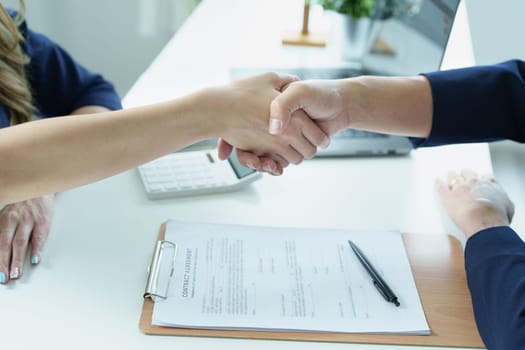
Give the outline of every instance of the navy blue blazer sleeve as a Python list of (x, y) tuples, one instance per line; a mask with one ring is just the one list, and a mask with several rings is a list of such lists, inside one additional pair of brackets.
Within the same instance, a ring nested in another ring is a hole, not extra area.
[(38, 110), (39, 116), (45, 117), (66, 115), (81, 107), (91, 105), (103, 106), (111, 110), (116, 110), (122, 108), (120, 99), (113, 86), (99, 74), (94, 74), (75, 61), (65, 50), (45, 36), (29, 29), (24, 21), (20, 28), (25, 38), (24, 49), (30, 60), (27, 71), (35, 105)]
[(468, 285), (470, 289), (475, 317), (480, 334), (488, 350), (525, 349), (525, 244), (515, 232), (510, 227), (494, 227), (479, 232), (471, 237), (467, 242), (465, 250), (465, 261)]
[(430, 82), (433, 100), (433, 117), (431, 133), (427, 139), (415, 138), (411, 139), (415, 146), (433, 146), (454, 143), (481, 142), (508, 139), (520, 142), (525, 142), (525, 62), (517, 60), (511, 60), (500, 64), (434, 72), (424, 74)]

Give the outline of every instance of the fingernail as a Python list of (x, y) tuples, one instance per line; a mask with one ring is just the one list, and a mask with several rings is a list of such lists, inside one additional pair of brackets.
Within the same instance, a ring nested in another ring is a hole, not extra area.
[(34, 265), (37, 265), (39, 262), (39, 257), (37, 255), (33, 255), (31, 259), (31, 263)]
[(1, 284), (5, 284), (7, 281), (6, 274), (4, 272), (0, 272), (0, 282)]
[(282, 121), (280, 120), (275, 118), (271, 118), (270, 121), (269, 128), (269, 132), (272, 134), (277, 134), (280, 130), (282, 127)]
[(273, 173), (276, 170), (270, 165), (266, 164), (265, 163), (262, 167), (265, 172)]
[(19, 276), (19, 268), (16, 267), (10, 271), (10, 279), (17, 279)]
[(321, 148), (325, 149), (329, 146), (330, 142), (330, 139), (328, 138), (324, 140), (320, 146)]

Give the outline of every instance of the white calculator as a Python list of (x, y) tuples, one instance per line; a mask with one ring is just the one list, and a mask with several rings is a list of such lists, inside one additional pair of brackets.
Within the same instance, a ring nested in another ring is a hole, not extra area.
[(238, 189), (260, 178), (262, 174), (250, 168), (242, 166), (235, 156), (235, 152), (225, 161), (218, 160), (215, 150), (209, 149), (172, 153), (137, 167), (148, 198), (156, 199), (231, 191)]

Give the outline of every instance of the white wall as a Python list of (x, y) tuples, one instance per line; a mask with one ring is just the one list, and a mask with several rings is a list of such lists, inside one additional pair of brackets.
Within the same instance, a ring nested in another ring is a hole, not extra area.
[[(495, 1), (485, 0), (467, 0), (467, 5), (476, 60), (477, 64), (490, 64), (514, 58), (525, 60), (525, 22), (522, 17), (525, 12), (525, 0), (499, 0)], [(516, 213), (513, 222), (513, 227), (525, 237), (525, 181), (523, 177), (525, 173), (525, 166), (521, 165), (525, 159), (525, 145), (518, 144), (510, 141), (492, 143), (490, 147), (494, 170), (496, 177), (508, 192), (516, 207)]]
[(518, 58), (525, 59), (525, 22), (522, 17), (525, 13), (525, 1), (521, 0), (499, 0), (495, 1), (487, 0), (467, 0), (467, 4), (473, 40), (473, 45), (477, 63), (480, 64), (488, 64), (513, 58)]
[[(124, 96), (133, 83), (146, 68), (162, 48), (187, 15), (194, 0), (85, 0), (26, 0), (26, 17), (30, 27), (47, 35), (73, 55), (75, 59), (90, 69), (103, 74), (106, 78), (114, 83), (120, 95)], [(18, 0), (1, 1), (8, 6), (18, 8)]]

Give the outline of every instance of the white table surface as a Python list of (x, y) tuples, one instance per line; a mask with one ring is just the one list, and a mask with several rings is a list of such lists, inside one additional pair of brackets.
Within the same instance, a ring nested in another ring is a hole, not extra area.
[[(159, 225), (168, 218), (208, 222), (282, 226), (379, 229), (392, 229), (429, 234), (445, 233), (432, 187), (435, 176), (444, 175), (451, 168), (469, 167), (482, 172), (491, 172), (491, 163), (486, 143), (418, 150), (405, 157), (326, 159), (307, 161), (300, 166), (289, 167), (283, 177), (265, 176), (251, 186), (234, 193), (151, 201), (146, 198), (137, 171), (132, 170), (105, 180), (57, 195), (54, 225), (40, 267), (27, 268), (22, 280), (0, 287), (0, 345), (2, 349), (106, 349), (112, 347), (116, 349), (261, 349), (426, 349), (414, 347), (178, 337), (145, 336), (138, 329), (146, 273)], [(228, 80), (228, 66), (240, 64), (276, 62), (280, 59), (291, 64), (309, 64), (329, 59), (330, 50), (284, 47), (279, 43), (283, 30), (299, 26), (301, 10), (300, 1), (212, 0), (205, 0), (173, 38), (124, 99), (127, 107), (169, 99), (211, 84), (219, 84)], [(465, 66), (473, 63), (466, 9), (461, 7), (444, 63), (444, 67)], [(324, 19), (318, 12), (313, 18)]]

